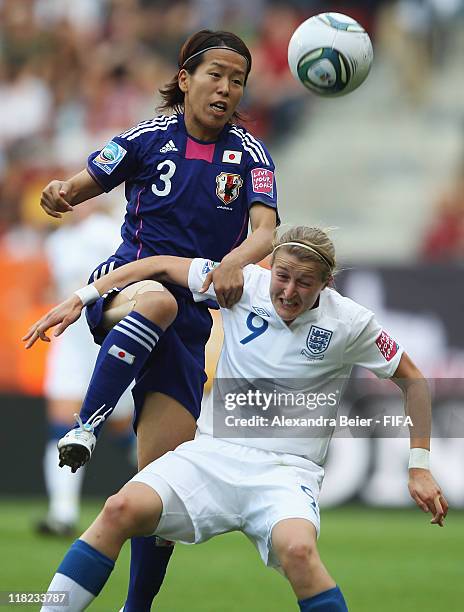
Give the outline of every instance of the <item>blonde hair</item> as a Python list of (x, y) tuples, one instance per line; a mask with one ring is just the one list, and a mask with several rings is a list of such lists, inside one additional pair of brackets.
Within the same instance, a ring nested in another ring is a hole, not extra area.
[(295, 226), (286, 231), (279, 237), (276, 232), (273, 243), (273, 250), (271, 264), (274, 264), (276, 249), (285, 249), (286, 252), (302, 261), (310, 261), (320, 264), (321, 278), (323, 282), (329, 281), (336, 271), (336, 260), (334, 244), (325, 231), (317, 227)]

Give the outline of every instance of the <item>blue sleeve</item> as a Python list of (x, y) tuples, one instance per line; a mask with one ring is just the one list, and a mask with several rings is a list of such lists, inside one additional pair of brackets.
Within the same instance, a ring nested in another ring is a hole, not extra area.
[(133, 177), (137, 167), (140, 155), (139, 150), (139, 145), (134, 142), (129, 141), (119, 136), (115, 136), (103, 149), (96, 151), (89, 155), (88, 160), (87, 169), (89, 173), (102, 188), (106, 192), (108, 192), (120, 184)]
[(275, 175), (275, 165), (269, 153), (261, 143), (259, 143), (260, 149), (255, 152), (255, 155), (249, 155), (249, 163), (245, 180), (246, 195), (249, 208), (255, 203), (261, 203), (276, 210), (277, 218), (277, 224), (280, 223), (277, 207), (277, 193)]

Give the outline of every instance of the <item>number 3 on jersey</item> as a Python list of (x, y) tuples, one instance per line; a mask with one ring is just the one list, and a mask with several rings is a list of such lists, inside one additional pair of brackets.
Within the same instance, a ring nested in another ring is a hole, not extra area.
[[(252, 312), (248, 316), (246, 322), (247, 327), (252, 333), (247, 336), (240, 341), (241, 344), (245, 345), (264, 333), (268, 327), (268, 322), (259, 316)], [(258, 326), (254, 325), (254, 320), (256, 319), (261, 323)]]
[(161, 172), (158, 178), (164, 183), (163, 187), (160, 189), (154, 182), (152, 185), (152, 190), (155, 195), (160, 196), (166, 196), (170, 193), (172, 185), (171, 180), (176, 170), (176, 166), (174, 162), (170, 160), (165, 160), (157, 165), (157, 170), (161, 170), (167, 168), (166, 172)]

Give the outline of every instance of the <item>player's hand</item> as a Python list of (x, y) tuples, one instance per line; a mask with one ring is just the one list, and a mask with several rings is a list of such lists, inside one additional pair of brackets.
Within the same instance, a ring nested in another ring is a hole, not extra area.
[(242, 269), (239, 266), (223, 261), (220, 265), (209, 273), (204, 282), (213, 283), (218, 304), (222, 307), (226, 308), (230, 308), (236, 304), (240, 299), (242, 295), (244, 282)]
[(431, 520), (431, 524), (437, 524), (442, 527), (448, 511), (448, 504), (439, 487), (429, 470), (418, 468), (411, 468), (409, 471), (409, 481), (408, 486), (411, 496), (419, 507), (426, 513), (430, 511), (434, 516)]
[(47, 214), (55, 218), (62, 218), (62, 213), (68, 212), (73, 210), (67, 199), (70, 193), (71, 185), (68, 181), (53, 180), (45, 187), (41, 195), (40, 205)]
[(76, 321), (80, 317), (83, 307), (83, 303), (77, 295), (74, 295), (51, 310), (31, 326), (26, 334), (21, 341), (26, 342), (25, 349), (31, 348), (38, 339), (46, 342), (50, 342), (50, 338), (45, 333), (52, 327), (58, 326), (54, 332), (55, 337), (61, 335), (67, 327)]

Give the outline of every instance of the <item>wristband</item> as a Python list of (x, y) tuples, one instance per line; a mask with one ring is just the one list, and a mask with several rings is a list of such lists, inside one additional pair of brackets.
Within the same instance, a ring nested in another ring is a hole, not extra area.
[(94, 285), (91, 284), (75, 291), (74, 293), (79, 297), (82, 302), (84, 306), (86, 306), (95, 302), (101, 297), (98, 291)]
[(409, 463), (408, 468), (419, 468), (423, 469), (430, 470), (430, 451), (426, 449), (420, 448), (411, 448), (410, 451)]

